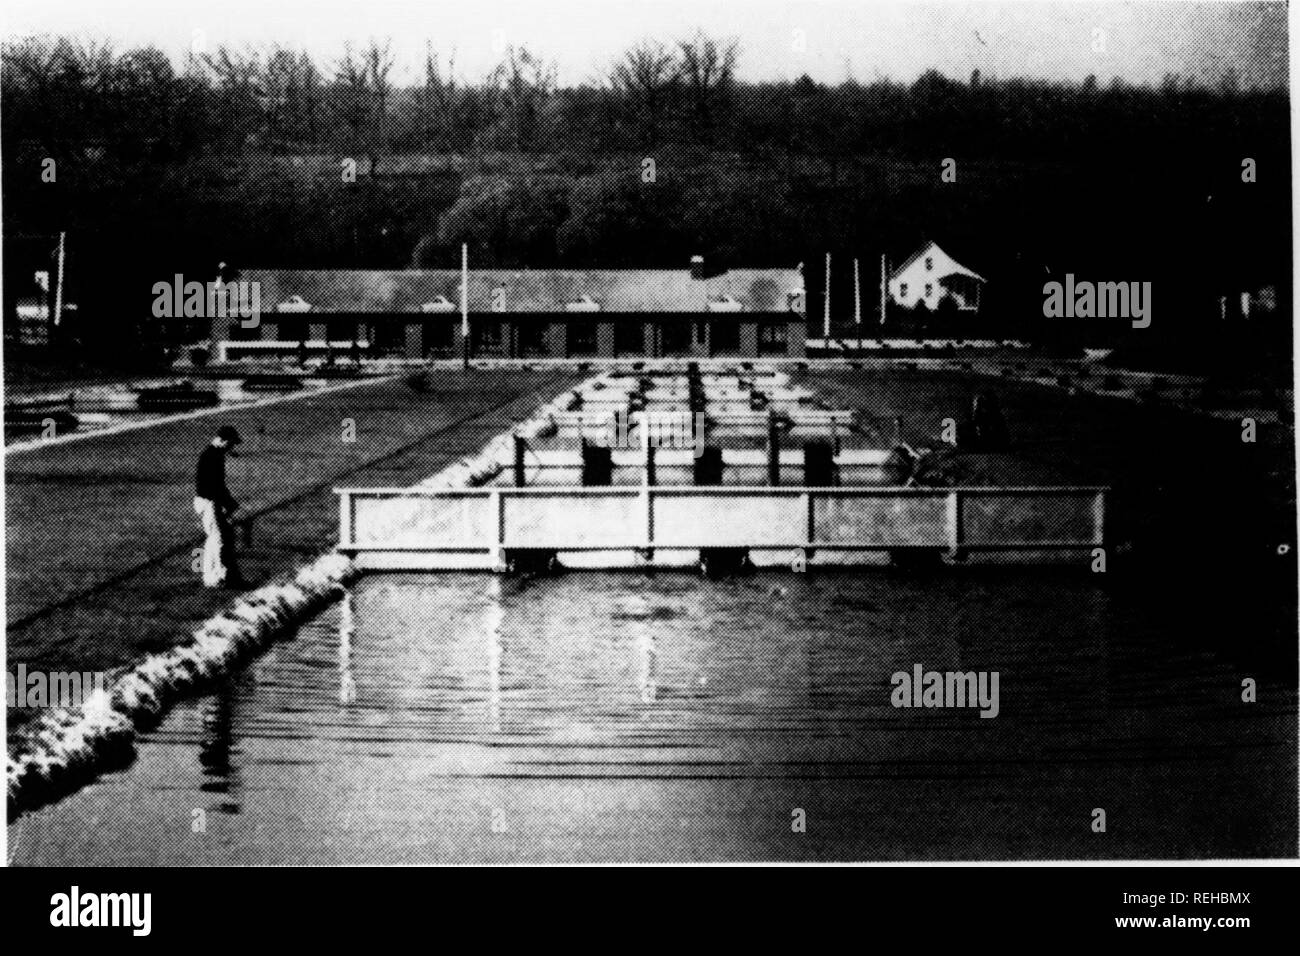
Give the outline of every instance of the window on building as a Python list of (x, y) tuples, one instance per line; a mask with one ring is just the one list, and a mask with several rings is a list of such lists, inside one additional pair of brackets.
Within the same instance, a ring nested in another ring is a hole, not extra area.
[(597, 352), (597, 329), (595, 321), (581, 320), (570, 320), (567, 327), (567, 351), (570, 356), (593, 355)]
[(344, 342), (351, 341), (357, 333), (358, 323), (351, 319), (330, 319), (327, 323), (327, 339), (332, 342)]
[(505, 340), (503, 322), (494, 320), (480, 320), (472, 323), (472, 336), (475, 355), (503, 355)]
[(925, 296), (927, 299), (933, 297), (933, 284), (926, 283), (925, 288)]
[(758, 347), (759, 355), (784, 355), (787, 350), (787, 324), (783, 322), (768, 322), (760, 325)]
[(405, 323), (393, 320), (375, 322), (373, 334), (372, 348), (376, 354), (385, 355), (394, 355), (403, 353), (405, 348)]
[(667, 320), (661, 323), (661, 350), (663, 355), (689, 355), (691, 351), (692, 328), (689, 321), (677, 320)]
[(900, 297), (906, 297), (908, 292), (908, 284), (905, 282), (899, 284), (899, 293)]
[(547, 323), (538, 321), (522, 321), (519, 326), (518, 334), (520, 355), (524, 357), (538, 356), (543, 357), (548, 354), (546, 337)]
[(615, 323), (615, 350), (618, 355), (644, 355), (645, 345), (644, 330), (641, 322), (631, 318), (620, 318)]
[(925, 267), (927, 271), (933, 271), (933, 258), (928, 256), (925, 260)]
[(277, 318), (277, 339), (281, 341), (294, 342), (301, 342), (309, 337), (309, 325), (306, 319), (294, 318)]
[(712, 352), (716, 355), (731, 355), (739, 353), (740, 345), (739, 325), (736, 321), (723, 320), (714, 323), (711, 330), (712, 340)]
[(447, 319), (439, 320), (435, 319), (424, 322), (423, 335), (423, 350), (426, 357), (443, 357), (450, 356), (455, 350), (455, 321)]

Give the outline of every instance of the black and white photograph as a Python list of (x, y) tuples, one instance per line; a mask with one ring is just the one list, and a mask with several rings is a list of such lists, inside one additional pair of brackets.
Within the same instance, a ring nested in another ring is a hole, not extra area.
[[(1288, 5), (1281, 2), (1012, 2), (1008, 0), (483, 0), (80, 1), (6, 6), (0, 62), (7, 864), (20, 868), (699, 864), (1295, 863), (1298, 852), (1294, 206)], [(1173, 896), (1097, 902), (1095, 917), (1212, 920), (1216, 933), (1250, 926), (1250, 903), (1229, 892), (1202, 913)], [(56, 928), (111, 925), (86, 876), (32, 918)], [(129, 905), (110, 916), (146, 935), (148, 917)]]

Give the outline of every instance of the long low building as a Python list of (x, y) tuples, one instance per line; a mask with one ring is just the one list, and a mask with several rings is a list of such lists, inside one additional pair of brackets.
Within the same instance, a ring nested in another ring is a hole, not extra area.
[[(471, 353), (480, 358), (803, 356), (806, 338), (805, 297), (802, 275), (797, 269), (736, 269), (709, 276), (697, 256), (686, 270), (470, 270), (468, 299)], [(246, 269), (236, 277), (260, 287), (261, 320), (250, 329), (237, 317), (212, 319), (211, 343), (230, 359), (294, 348), (344, 348), (361, 341), (368, 355), (415, 359), (456, 357), (462, 353), (461, 274), (458, 270), (400, 271), (298, 271)]]

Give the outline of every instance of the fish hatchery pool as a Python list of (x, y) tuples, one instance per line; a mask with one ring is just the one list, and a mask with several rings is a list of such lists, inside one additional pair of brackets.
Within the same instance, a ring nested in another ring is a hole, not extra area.
[[(135, 763), (9, 825), (12, 862), (31, 865), (424, 863), (480, 861), (835, 859), (1262, 856), (1292, 853), (1295, 845), (1294, 739), (1285, 681), (1260, 683), (1260, 704), (1244, 711), (1237, 702), (1240, 661), (1186, 635), (1171, 610), (1184, 596), (1115, 593), (1070, 569), (953, 569), (937, 575), (761, 572), (719, 581), (679, 572), (583, 572), (528, 578), (456, 573), (367, 576), (334, 605), (208, 695), (179, 707), (138, 741)], [(995, 671), (1000, 675), (997, 718), (985, 720), (976, 709), (903, 709), (891, 705), (891, 674), (924, 669)], [(1097, 807), (1108, 809), (1107, 833), (1092, 831)]]

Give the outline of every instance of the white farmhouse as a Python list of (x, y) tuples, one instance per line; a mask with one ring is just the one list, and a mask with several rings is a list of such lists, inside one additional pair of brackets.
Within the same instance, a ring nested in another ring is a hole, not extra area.
[(889, 295), (894, 305), (911, 309), (923, 302), (931, 311), (939, 311), (941, 304), (965, 312), (977, 312), (979, 308), (981, 287), (987, 281), (975, 272), (963, 266), (931, 241), (924, 245), (892, 272), (888, 285)]

